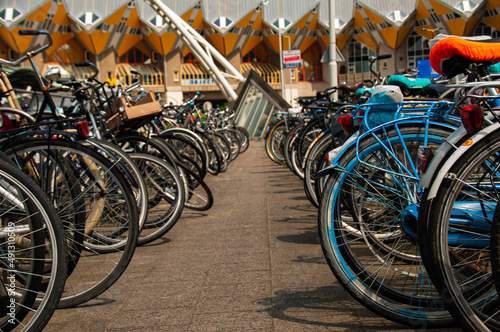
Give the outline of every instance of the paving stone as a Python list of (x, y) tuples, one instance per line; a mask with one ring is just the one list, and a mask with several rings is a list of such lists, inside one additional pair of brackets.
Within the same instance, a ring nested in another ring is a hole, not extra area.
[(266, 155), (263, 141), (252, 141), (249, 150), (232, 162), (227, 171), (216, 176), (207, 175), (206, 181), (213, 192), (215, 203), (209, 211), (194, 211), (186, 209), (178, 222), (163, 238), (145, 246), (137, 248), (133, 259), (121, 279), (101, 296), (75, 308), (57, 310), (44, 331), (167, 331), (171, 332), (252, 331), (293, 332), (300, 331), (416, 331), (420, 329), (400, 325), (377, 316), (354, 300), (350, 296), (336, 280), (324, 258), (317, 235), (317, 209), (310, 204), (305, 195), (302, 181), (287, 168), (272, 162)]

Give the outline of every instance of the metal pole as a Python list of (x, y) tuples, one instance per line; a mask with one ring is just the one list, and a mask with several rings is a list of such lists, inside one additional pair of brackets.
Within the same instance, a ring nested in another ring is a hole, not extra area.
[[(329, 64), (329, 79), (330, 87), (334, 87), (338, 86), (337, 72), (336, 51), (336, 40), (335, 17), (335, 0), (330, 0), (329, 3), (330, 10), (329, 15), (329, 24), (330, 28), (329, 35), (329, 55), (330, 59)], [(338, 100), (338, 92), (334, 92), (334, 100)]]
[[(293, 99), (292, 86), (292, 82), (291, 71), (294, 69), (290, 68), (289, 67), (289, 72), (290, 90), (290, 106), (294, 105), (293, 104)], [(288, 49), (290, 52), (291, 48), (291, 37), (285, 35), (284, 37), (288, 39), (289, 49)]]
[(285, 89), (284, 78), (283, 62), (282, 45), (282, 35), (281, 20), (280, 18), (279, 25), (279, 43), (280, 63), (280, 68), (281, 88), (283, 100), (285, 98), (284, 89)]

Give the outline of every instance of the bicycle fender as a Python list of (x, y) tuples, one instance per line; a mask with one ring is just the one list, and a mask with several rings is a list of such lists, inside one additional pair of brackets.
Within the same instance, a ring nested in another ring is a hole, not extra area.
[(304, 159), (301, 166), (304, 168), (307, 161), (309, 157), (309, 155), (312, 149), (317, 142), (327, 134), (330, 130), (329, 129), (325, 131), (324, 131), (318, 135), (308, 147), (307, 151), (304, 157)]
[(323, 169), (317, 172), (315, 176), (316, 179), (332, 174), (334, 171), (338, 171), (339, 167), (338, 166), (338, 160), (342, 155), (346, 151), (352, 146), (356, 144), (356, 140), (357, 140), (359, 136), (359, 132), (356, 132), (350, 136), (343, 144), (328, 152), (329, 158), (331, 161), (329, 165)]
[[(469, 149), (473, 149), (476, 144), (493, 132), (500, 129), (500, 123), (494, 123), (471, 136), (465, 143), (457, 147), (454, 143), (467, 134), (465, 130), (462, 126), (455, 132), (442, 144), (440, 146), (432, 159), (428, 169), (426, 170), (419, 183), (419, 187), (428, 188), (428, 194), (427, 199), (430, 200), (436, 197), (439, 188), (444, 178), (448, 176), (449, 171), (456, 161)], [(439, 167), (440, 161), (452, 148), (456, 150), (448, 157), (443, 165)]]
[(332, 165), (330, 165), (319, 171), (318, 171), (314, 177), (316, 179), (331, 175), (334, 171), (335, 172), (343, 171), (344, 169), (340, 167), (336, 167)]
[(280, 124), (280, 123), (285, 121), (288, 118), (280, 118), (276, 120), (271, 124), (269, 126), (267, 129), (264, 139), (267, 139), (273, 128)]

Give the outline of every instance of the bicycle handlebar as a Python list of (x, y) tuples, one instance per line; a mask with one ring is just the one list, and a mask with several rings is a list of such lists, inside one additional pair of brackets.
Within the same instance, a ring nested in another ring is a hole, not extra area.
[(48, 40), (48, 44), (45, 45), (33, 51), (29, 51), (26, 55), (19, 58), (17, 60), (11, 61), (0, 58), (0, 63), (10, 65), (15, 65), (23, 61), (36, 55), (49, 48), (53, 46), (53, 41), (51, 36), (48, 31), (40, 30), (19, 30), (18, 34), (22, 36), (29, 35), (33, 35), (31, 36), (43, 34), (47, 36)]
[(19, 35), (38, 35), (42, 32), (38, 30), (20, 30), (19, 33)]
[(390, 54), (386, 54), (384, 55), (379, 55), (375, 57), (376, 59), (377, 60), (388, 59), (392, 57), (392, 55)]
[(369, 69), (372, 74), (376, 77), (379, 82), (382, 82), (382, 78), (378, 73), (377, 74), (373, 68), (374, 64), (376, 60), (388, 59), (392, 57), (392, 55), (390, 54), (384, 54), (386, 55), (370, 56), (368, 58), (369, 63), (370, 61), (370, 65)]
[(185, 100), (182, 104), (179, 105), (181, 106), (186, 106), (188, 105), (195, 100), (200, 97), (203, 97), (199, 92), (194, 95), (194, 96), (189, 99)]
[(141, 87), (142, 81), (142, 76), (139, 72), (134, 70), (130, 70), (130, 73), (136, 76), (137, 82), (132, 83), (132, 84), (122, 90), (124, 90), (124, 92), (128, 93), (139, 87)]
[(93, 80), (98, 75), (99, 71), (98, 67), (93, 63), (87, 62), (78, 62), (74, 64), (76, 65), (74, 66), (79, 67), (89, 67), (93, 70), (94, 74), (88, 78), (90, 79), (88, 80)]

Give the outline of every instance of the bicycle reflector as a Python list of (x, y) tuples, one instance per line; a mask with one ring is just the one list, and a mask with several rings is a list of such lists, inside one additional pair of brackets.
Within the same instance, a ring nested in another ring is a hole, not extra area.
[(483, 108), (478, 105), (474, 104), (472, 105), (468, 105), (461, 109), (460, 114), (461, 120), (464, 127), (469, 134), (474, 132), (480, 129), (482, 125), (483, 121)]
[(337, 121), (339, 122), (342, 127), (343, 131), (347, 134), (349, 134), (351, 131), (353, 127), (353, 115), (349, 114), (347, 115), (346, 115), (339, 117)]
[(87, 121), (76, 122), (76, 127), (78, 134), (79, 137), (85, 140), (90, 133), (89, 127)]

